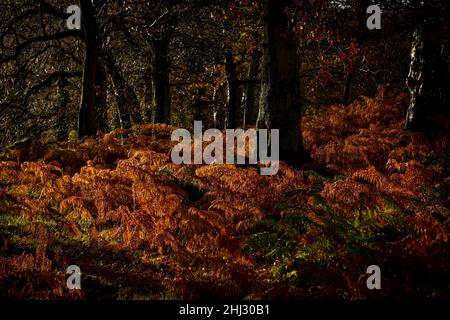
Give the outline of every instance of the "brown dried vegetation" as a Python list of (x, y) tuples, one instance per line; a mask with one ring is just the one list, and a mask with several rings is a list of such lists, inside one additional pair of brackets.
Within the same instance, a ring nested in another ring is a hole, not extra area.
[[(243, 168), (230, 165), (195, 165), (175, 166), (170, 160), (172, 127), (162, 125), (144, 125), (128, 130), (117, 130), (103, 136), (49, 146), (34, 142), (3, 154), (0, 164), (0, 214), (1, 220), (0, 279), (1, 297), (45, 299), (50, 298), (76, 299), (85, 298), (142, 299), (199, 298), (330, 298), (348, 299), (419, 296), (449, 298), (449, 209), (450, 205), (449, 132), (439, 132), (432, 141), (419, 134), (403, 132), (402, 124), (406, 103), (405, 95), (394, 96), (381, 92), (377, 98), (365, 98), (347, 107), (333, 105), (317, 116), (305, 117), (303, 126), (305, 143), (313, 158), (330, 172), (330, 177), (324, 177), (315, 172), (295, 170), (282, 163), (278, 175), (270, 177), (260, 176), (256, 168)], [(379, 264), (383, 271), (383, 291), (376, 293), (365, 290), (365, 270), (369, 264)], [(71, 264), (79, 265), (83, 273), (83, 291), (72, 292), (65, 288), (65, 269)]]

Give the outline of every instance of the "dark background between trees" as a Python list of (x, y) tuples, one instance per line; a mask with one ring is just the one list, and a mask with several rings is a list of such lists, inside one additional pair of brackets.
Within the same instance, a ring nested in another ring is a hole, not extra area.
[[(373, 2), (352, 0), (334, 1), (309, 0), (207, 1), (181, 0), (128, 1), (80, 0), (77, 4), (66, 1), (0, 1), (0, 144), (5, 146), (25, 137), (59, 140), (87, 136), (149, 122), (165, 123), (190, 128), (195, 120), (202, 120), (206, 127), (229, 128), (255, 126), (281, 129), (281, 153), (283, 158), (294, 163), (306, 158), (302, 144), (300, 121), (302, 114), (315, 112), (318, 106), (341, 103), (345, 105), (362, 95), (374, 95), (381, 85), (411, 92), (410, 108), (405, 116), (405, 128), (432, 134), (433, 125), (427, 118), (449, 113), (448, 52), (448, 23), (449, 5), (447, 1), (378, 1), (382, 11), (382, 30), (368, 30), (366, 9)], [(66, 26), (66, 8), (72, 4), (80, 5), (83, 17), (82, 30), (69, 30)]]

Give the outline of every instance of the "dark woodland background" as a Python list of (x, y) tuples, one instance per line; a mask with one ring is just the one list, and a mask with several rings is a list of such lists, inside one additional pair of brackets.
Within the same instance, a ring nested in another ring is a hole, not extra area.
[[(200, 298), (295, 299), (450, 298), (449, 246), (450, 222), (450, 94), (448, 45), (450, 6), (449, 1), (325, 0), (131, 1), (81, 0), (76, 4), (65, 1), (0, 0), (0, 297), (18, 299), (195, 299)], [(275, 177), (261, 177), (256, 166), (194, 165), (176, 166), (170, 162), (171, 132), (178, 127), (191, 129), (195, 120), (202, 120), (205, 128), (280, 128), (281, 168)], [(65, 269), (72, 264), (80, 265), (83, 275), (83, 290), (69, 291), (65, 286)], [(366, 268), (373, 263), (382, 267), (383, 290), (366, 289)], [(67, 6), (77, 4), (83, 15), (81, 30), (66, 28)], [(382, 29), (367, 29), (367, 8), (374, 3), (382, 8)]]

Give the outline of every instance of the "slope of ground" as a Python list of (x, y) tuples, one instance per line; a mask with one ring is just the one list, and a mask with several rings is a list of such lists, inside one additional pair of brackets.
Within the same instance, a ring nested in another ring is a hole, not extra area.
[[(147, 125), (116, 131), (94, 139), (48, 145), (37, 142), (25, 142), (15, 149), (2, 152), (0, 166), (0, 297), (44, 299), (51, 298), (76, 299), (194, 299), (198, 298), (297, 299), (331, 298), (344, 299), (429, 297), (450, 298), (449, 246), (450, 214), (449, 132), (439, 132), (431, 139), (401, 130), (406, 104), (406, 96), (391, 96), (381, 93), (377, 98), (366, 98), (347, 107), (333, 106), (316, 116), (304, 117), (304, 141), (313, 158), (330, 173), (332, 177), (324, 177), (313, 171), (294, 170), (282, 163), (278, 175), (268, 177), (260, 176), (256, 168), (225, 165), (202, 166), (196, 165), (175, 166), (170, 160), (172, 127), (162, 125)], [(66, 287), (66, 268), (74, 263), (82, 269), (82, 291), (69, 291)], [(366, 286), (366, 268), (373, 264), (381, 266), (383, 289), (371, 292)]]

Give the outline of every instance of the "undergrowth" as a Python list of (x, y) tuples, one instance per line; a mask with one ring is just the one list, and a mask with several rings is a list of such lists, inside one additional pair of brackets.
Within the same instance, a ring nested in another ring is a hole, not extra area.
[[(277, 176), (260, 176), (256, 168), (227, 165), (174, 165), (170, 160), (172, 127), (164, 125), (144, 125), (74, 142), (45, 145), (37, 141), (26, 141), (2, 151), (0, 166), (0, 297), (23, 299), (195, 299), (199, 298), (244, 299), (353, 299), (422, 297), (449, 298), (450, 289), (449, 210), (450, 199), (449, 132), (439, 132), (431, 139), (402, 129), (407, 100), (405, 95), (390, 95), (382, 91), (376, 98), (364, 98), (347, 107), (332, 106), (317, 115), (303, 118), (304, 142), (313, 159), (331, 174), (325, 177), (314, 171), (294, 170), (282, 162)], [(69, 291), (65, 286), (65, 268), (72, 264), (80, 265), (83, 274), (82, 291)], [(382, 291), (369, 291), (366, 286), (366, 268), (374, 263), (382, 269)]]

